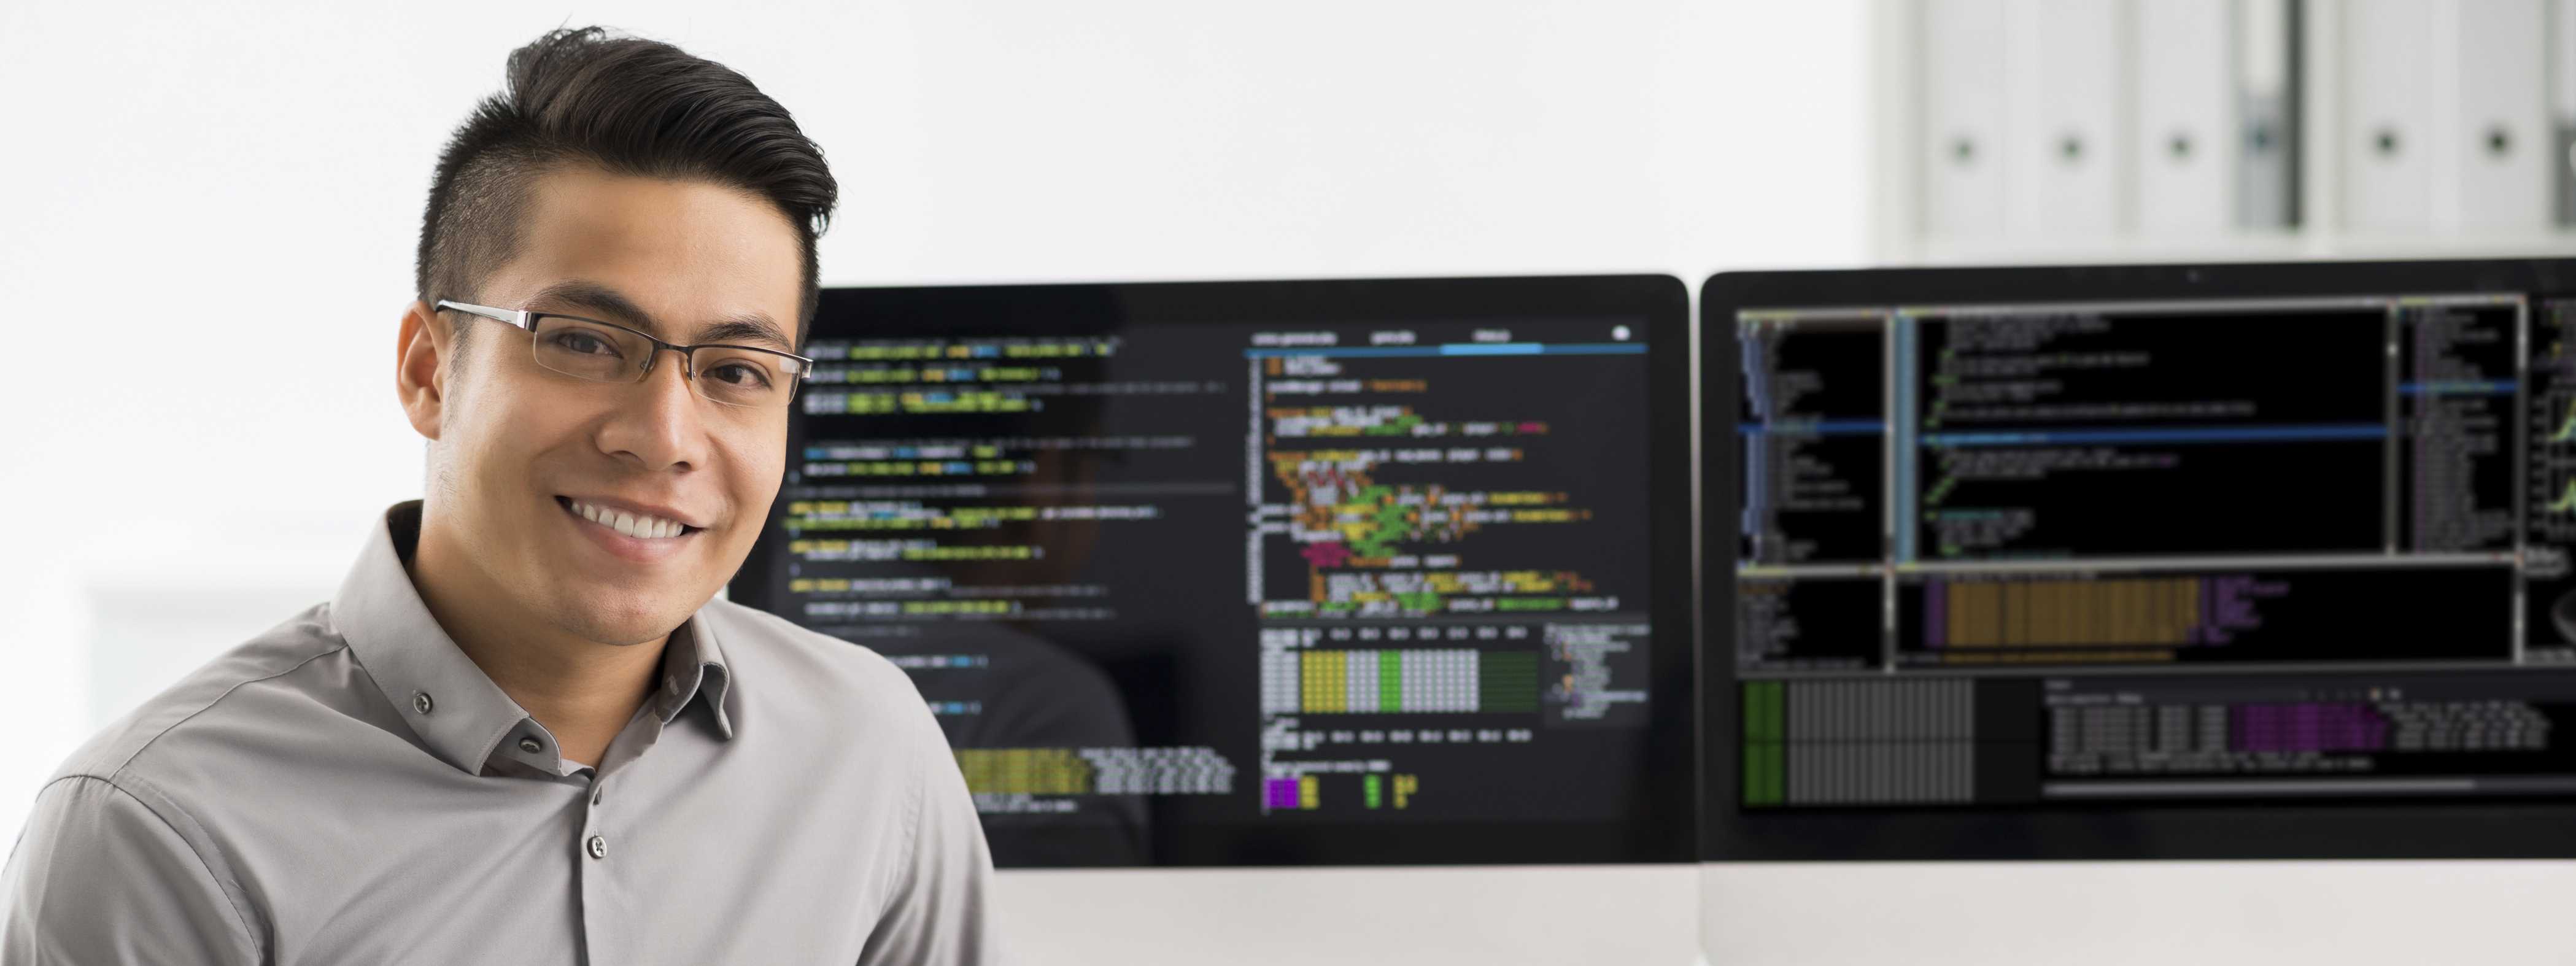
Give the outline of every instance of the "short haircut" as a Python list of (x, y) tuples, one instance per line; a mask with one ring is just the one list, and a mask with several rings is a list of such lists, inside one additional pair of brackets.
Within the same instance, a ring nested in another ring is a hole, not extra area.
[(508, 55), (503, 90), (483, 100), (453, 134), (438, 160), (423, 220), (415, 270), (419, 299), (432, 305), (440, 299), (474, 302), (483, 279), (515, 255), (532, 182), (560, 166), (585, 163), (615, 174), (674, 179), (698, 179), (750, 192), (771, 202), (794, 228), (802, 257), (802, 289), (795, 337), (801, 347), (819, 301), (816, 238), (825, 230), (837, 199), (837, 185), (818, 146), (805, 136), (784, 108), (735, 71), (662, 42), (614, 35), (600, 27), (554, 30)]

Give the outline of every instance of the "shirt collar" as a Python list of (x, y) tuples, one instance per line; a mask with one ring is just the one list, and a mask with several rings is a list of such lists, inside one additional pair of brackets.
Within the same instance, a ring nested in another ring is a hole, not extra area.
[(653, 698), (656, 712), (666, 726), (696, 697), (709, 709), (717, 732), (728, 741), (734, 735), (725, 705), (730, 686), (730, 671), (720, 647), (719, 636), (702, 610), (673, 632), (663, 653), (662, 687)]
[[(552, 736), (482, 671), (449, 637), (426, 608), (403, 563), (417, 540), (421, 501), (407, 501), (388, 509), (336, 595), (330, 610), (332, 625), (389, 702), (437, 757), (472, 775), (497, 753), (549, 771), (559, 771), (561, 760)], [(733, 731), (723, 705), (731, 677), (715, 635), (700, 615), (695, 615), (671, 636), (664, 652), (662, 686), (650, 702), (665, 725), (702, 692), (720, 735), (730, 740)], [(524, 751), (523, 739), (535, 739), (536, 752)]]

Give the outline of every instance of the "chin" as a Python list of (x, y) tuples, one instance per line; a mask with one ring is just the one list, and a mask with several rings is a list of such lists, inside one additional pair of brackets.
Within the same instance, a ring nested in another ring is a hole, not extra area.
[[(587, 640), (621, 646), (652, 642), (671, 632), (704, 605), (711, 594), (684, 601), (678, 600), (684, 592), (656, 595), (653, 602), (632, 598), (601, 607), (596, 597), (586, 606), (569, 603), (557, 607), (561, 626)], [(628, 595), (611, 593), (611, 597)]]

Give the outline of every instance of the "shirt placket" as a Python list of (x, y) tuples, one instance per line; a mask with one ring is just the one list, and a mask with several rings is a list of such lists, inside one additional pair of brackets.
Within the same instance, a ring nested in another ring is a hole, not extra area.
[[(629, 774), (637, 759), (658, 740), (665, 724), (648, 702), (602, 756), (601, 767), (589, 769), (590, 786), (583, 798), (584, 817), (576, 846), (577, 879), (581, 888), (584, 960), (588, 963), (617, 964), (640, 962), (636, 942), (640, 921), (629, 904), (626, 884), (637, 880), (627, 869), (641, 853), (631, 841), (621, 857), (619, 830), (605, 801), (606, 786), (613, 777), (622, 788), (630, 788)], [(675, 692), (679, 683), (673, 678), (666, 687)], [(631, 809), (616, 814), (632, 814)]]
[(623, 904), (623, 891), (617, 885), (618, 844), (604, 804), (604, 780), (594, 770), (589, 791), (583, 796), (584, 817), (575, 846), (576, 877), (581, 890), (584, 962), (605, 964), (635, 962), (634, 950), (627, 945), (633, 934), (633, 921)]

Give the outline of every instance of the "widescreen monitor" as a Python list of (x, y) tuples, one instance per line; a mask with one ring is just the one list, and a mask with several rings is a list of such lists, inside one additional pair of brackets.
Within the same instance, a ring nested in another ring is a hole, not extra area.
[(2529, 260), (1732, 273), (1711, 277), (1702, 292), (1705, 859), (1717, 860), (2432, 858), (2576, 857), (2576, 262)]
[(819, 361), (794, 407), (784, 492), (731, 597), (880, 653), (910, 674), (950, 740), (1002, 867), (1685, 862), (1695, 854), (1687, 289), (1667, 276), (828, 288), (806, 351)]

